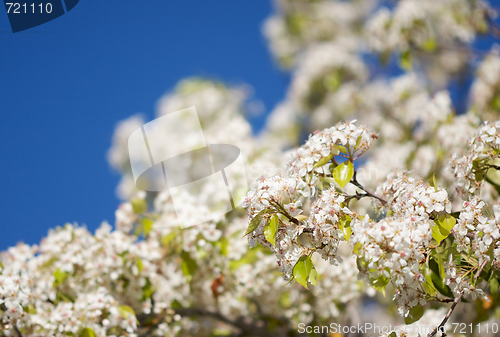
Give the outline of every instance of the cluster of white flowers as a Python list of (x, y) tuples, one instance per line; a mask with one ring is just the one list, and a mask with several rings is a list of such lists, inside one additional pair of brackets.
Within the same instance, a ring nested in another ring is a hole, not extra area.
[(407, 316), (411, 308), (418, 304), (425, 304), (426, 302), (423, 298), (423, 292), (420, 286), (426, 278), (420, 271), (420, 263), (425, 258), (424, 254), (432, 238), (432, 223), (427, 217), (415, 215), (398, 215), (385, 218), (377, 222), (371, 221), (367, 216), (360, 221), (356, 221), (352, 224), (353, 234), (351, 241), (355, 251), (363, 262), (360, 275), (369, 278), (373, 285), (381, 284), (384, 289), (390, 279), (396, 288), (395, 298), (401, 315)]
[(415, 215), (427, 217), (431, 217), (443, 211), (451, 213), (451, 204), (448, 198), (448, 194), (446, 190), (437, 186), (433, 187), (412, 176), (408, 172), (402, 171), (396, 171), (387, 176), (387, 181), (378, 188), (376, 192), (379, 195), (387, 199), (391, 210), (396, 214), (407, 216)]
[(109, 225), (103, 224), (94, 238), (86, 229), (69, 225), (51, 233), (40, 245), (31, 247), (21, 244), (1, 254), (2, 267), (0, 278), (0, 300), (7, 310), (1, 317), (8, 330), (18, 329), (39, 334), (79, 334), (84, 328), (89, 328), (102, 337), (110, 332), (133, 334), (137, 327), (135, 312), (140, 312), (140, 300), (143, 295), (143, 287), (146, 282), (144, 274), (140, 273), (137, 266), (139, 260), (142, 272), (147, 272), (152, 262), (146, 258), (155, 258), (153, 253), (142, 259), (132, 243), (131, 238), (118, 231), (111, 234)]
[(489, 119), (496, 119), (500, 108), (500, 50), (497, 48), (484, 58), (480, 64), (477, 71), (477, 75), (471, 89), (471, 95), (472, 105), (474, 109), (483, 114)]
[(269, 17), (264, 24), (263, 31), (269, 42), (271, 51), (283, 67), (290, 67), (296, 64), (301, 55), (302, 51), (322, 41), (334, 41), (336, 45), (348, 50), (355, 50), (360, 48), (360, 38), (357, 27), (363, 19), (373, 8), (375, 0), (348, 2), (335, 0), (331, 1), (315, 1), (308, 3), (292, 0), (277, 0), (276, 4), (279, 12)]
[[(457, 224), (452, 231), (459, 251), (463, 251), (477, 258), (480, 266), (485, 260), (492, 263), (495, 268), (500, 268), (500, 204), (493, 204), (494, 218), (490, 218), (485, 214), (487, 211), (485, 202), (478, 196), (472, 196), (468, 201), (464, 201)], [(493, 252), (493, 259), (492, 261), (489, 252), (491, 249)]]
[[(480, 1), (452, 0), (433, 1), (429, 0), (404, 0), (398, 2), (392, 10), (381, 6), (368, 20), (365, 26), (365, 37), (368, 45), (373, 51), (387, 56), (394, 52), (400, 54), (404, 62), (409, 62), (407, 66), (411, 67), (411, 58), (422, 57), (426, 54), (436, 54), (432, 61), (426, 60), (430, 67), (429, 76), (441, 82), (446, 77), (460, 69), (466, 62), (466, 56), (461, 48), (463, 45), (473, 42), (477, 33), (485, 33), (488, 28), (485, 16), (489, 9), (486, 4)], [(411, 53), (414, 49), (419, 53)], [(436, 71), (439, 75), (432, 73)]]
[(455, 226), (452, 231), (458, 250), (467, 252), (469, 246), (470, 246), (471, 241), (468, 233), (472, 233), (476, 230), (477, 224), (480, 218), (483, 218), (482, 212), (485, 205), (484, 200), (483, 202), (479, 196), (475, 196), (466, 201), (463, 202), (463, 208), (460, 212), (460, 215)]
[[(307, 197), (309, 188), (306, 183), (294, 176), (286, 178), (278, 175), (269, 178), (261, 177), (258, 181), (257, 186), (248, 193), (243, 199), (242, 207), (247, 208), (247, 213), (251, 222), (256, 217), (260, 220), (259, 224), (255, 231), (249, 235), (249, 244), (251, 249), (258, 242), (265, 246), (273, 247), (272, 245), (266, 238), (264, 234), (265, 225), (274, 214), (282, 213), (279, 207), (283, 207), (290, 217), (294, 217), (302, 213), (301, 206), (303, 197)], [(306, 250), (298, 242), (298, 236), (302, 231), (302, 227), (291, 221), (281, 221), (286, 225), (280, 228), (276, 238), (276, 242), (274, 251), (278, 259), (278, 263), (285, 279), (290, 279), (294, 265)], [(262, 212), (268, 212), (261, 216)]]
[(390, 279), (396, 288), (396, 298), (401, 314), (408, 315), (410, 309), (417, 304), (425, 304), (424, 293), (420, 286), (425, 280), (420, 268), (432, 238), (432, 230), (434, 226), (432, 218), (442, 211), (451, 212), (451, 207), (446, 190), (432, 187), (402, 171), (396, 171), (389, 175), (386, 182), (377, 189), (377, 194), (385, 198), (393, 215), (387, 217), (377, 222), (370, 220), (368, 216), (361, 220), (353, 223), (353, 237), (351, 243), (353, 250), (365, 263), (362, 270), (362, 275), (368, 276), (372, 283), (383, 278)]
[(399, 1), (391, 13), (385, 6), (379, 9), (367, 23), (367, 41), (372, 48), (381, 53), (395, 50), (404, 51), (412, 45), (426, 51), (433, 51), (439, 46), (452, 47), (456, 42), (469, 43), (474, 39), (477, 31), (484, 31), (485, 27), (484, 13), (487, 9), (484, 3), (461, 0), (445, 0), (437, 2), (426, 0), (421, 1), (413, 0)]
[(476, 194), (480, 192), (480, 188), (484, 177), (490, 169), (495, 169), (495, 159), (498, 159), (500, 155), (500, 121), (491, 124), (486, 122), (469, 141), (469, 151), (464, 155), (460, 157), (458, 154), (454, 154), (450, 162), (450, 167), (454, 174), (456, 181), (456, 187), (457, 191), (463, 194)]
[(345, 197), (336, 192), (334, 187), (322, 192), (320, 197), (314, 201), (310, 209), (310, 215), (306, 221), (308, 228), (312, 228), (312, 233), (311, 238), (316, 248), (316, 252), (320, 254), (323, 259), (330, 262), (331, 264), (336, 265), (343, 260), (338, 255), (338, 249), (339, 241), (343, 240), (344, 236), (339, 224), (340, 221), (347, 222), (346, 227), (351, 220), (351, 216), (355, 216), (351, 210), (342, 204), (346, 201)]
[[(373, 141), (377, 137), (367, 126), (355, 126), (355, 120), (350, 122), (339, 123), (333, 127), (320, 131), (314, 133), (296, 152), (289, 163), (289, 173), (297, 175), (311, 184), (316, 182), (305, 178), (307, 174), (311, 172), (322, 158), (341, 154), (345, 157), (354, 160), (366, 151), (371, 145)], [(312, 177), (314, 180), (318, 177)], [(325, 162), (322, 166), (327, 165)]]

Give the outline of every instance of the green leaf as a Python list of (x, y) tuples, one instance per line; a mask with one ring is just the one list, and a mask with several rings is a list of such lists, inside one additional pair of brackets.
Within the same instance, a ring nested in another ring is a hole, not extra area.
[(23, 310), (27, 313), (32, 315), (37, 313), (35, 306), (31, 303), (29, 303), (28, 306), (24, 307)]
[(261, 211), (256, 215), (254, 216), (250, 222), (249, 226), (248, 226), (247, 230), (243, 236), (243, 237), (251, 233), (256, 230), (259, 225), (261, 221), (262, 216), (265, 214), (271, 213), (273, 211), (269, 209), (265, 209)]
[(434, 296), (436, 295), (438, 291), (434, 285), (432, 278), (432, 272), (427, 265), (423, 272), (425, 277), (426, 281), (423, 285), (424, 288), (429, 295)]
[(439, 224), (437, 220), (436, 220), (433, 227), (432, 232), (432, 237), (437, 241), (438, 245), (445, 239), (447, 238), (450, 233), (450, 231), (440, 225)]
[(325, 157), (321, 158), (313, 167), (314, 168), (321, 167), (327, 164), (334, 156), (334, 155), (335, 154), (331, 153)]
[(397, 337), (397, 336), (396, 332), (392, 331), (394, 332), (390, 332), (392, 333), (387, 336), (388, 337)]
[(293, 274), (294, 278), (296, 281), (307, 289), (308, 289), (307, 282), (307, 281), (312, 270), (314, 268), (311, 260), (310, 256), (303, 255), (299, 259), (295, 265), (293, 269)]
[(168, 246), (171, 241), (175, 238), (177, 233), (173, 232), (171, 232), (163, 237), (161, 242), (164, 246)]
[(495, 299), (497, 299), (499, 291), (499, 288), (500, 284), (497, 278), (493, 277), (489, 282), (491, 295)]
[(278, 217), (275, 213), (271, 218), (271, 220), (265, 225), (264, 232), (265, 237), (267, 241), (271, 243), (274, 247), (275, 245), (277, 230), (279, 226), (279, 221)]
[(433, 238), (437, 241), (438, 245), (446, 238), (447, 238), (452, 230), (456, 223), (456, 218), (449, 214), (444, 214), (434, 221), (432, 233)]
[(325, 77), (324, 82), (324, 83), (326, 87), (329, 91), (334, 92), (341, 86), (342, 82), (341, 73), (340, 75), (339, 71), (334, 71), (336, 72), (332, 72)]
[(407, 50), (401, 54), (400, 57), (400, 64), (401, 68), (407, 71), (411, 70), (412, 68), (412, 55), (410, 50)]
[(141, 301), (144, 301), (152, 297), (154, 290), (153, 286), (150, 281), (149, 278), (146, 278), (146, 283), (144, 287), (142, 289), (143, 295)]
[(420, 305), (417, 305), (410, 309), (409, 314), (406, 318), (405, 316), (405, 324), (411, 324), (417, 321), (423, 316), (424, 312), (424, 308)]
[(120, 314), (124, 319), (128, 319), (132, 316), (137, 320), (134, 310), (129, 306), (127, 305), (120, 305), (118, 308), (118, 310)]
[(433, 260), (429, 260), (429, 267), (431, 271), (431, 278), (434, 285), (437, 290), (443, 295), (450, 298), (454, 298), (454, 295), (449, 286), (448, 287), (445, 283), (444, 277), (440, 277), (440, 268), (437, 262), (432, 259)]
[(61, 271), (59, 268), (57, 268), (54, 273), (55, 280), (53, 284), (54, 287), (59, 285), (63, 283), (64, 281), (68, 276), (69, 275), (68, 272)]
[(358, 242), (353, 248), (353, 253), (356, 255), (360, 255), (360, 249), (362, 245), (361, 242)]
[(227, 256), (229, 252), (229, 241), (227, 237), (223, 236), (216, 242), (216, 246), (220, 248), (220, 251), (222, 255)]
[(143, 227), (144, 235), (148, 235), (151, 231), (153, 228), (154, 221), (153, 220), (149, 218), (144, 218), (142, 222)]
[(473, 160), (473, 171), (475, 176), (475, 180), (478, 181), (482, 181), (485, 177), (485, 175), (483, 169), (482, 169), (483, 167), (479, 160), (475, 160), (474, 162)]
[(436, 178), (435, 173), (433, 173), (432, 177), (429, 181), (429, 185), (433, 187), (434, 187), (436, 193), (437, 191), (438, 193), (438, 190)]
[(147, 210), (147, 204), (145, 199), (136, 198), (136, 199), (131, 200), (131, 202), (133, 209), (134, 213), (139, 214), (141, 214)]
[(339, 227), (342, 231), (344, 235), (345, 240), (349, 243), (349, 239), (352, 233), (352, 230), (350, 226), (351, 221), (351, 217), (347, 215), (339, 219)]
[(433, 52), (435, 51), (437, 47), (437, 43), (436, 39), (430, 38), (425, 41), (424, 42), (422, 46), (423, 50), (427, 52)]
[(446, 276), (444, 268), (444, 263), (441, 255), (440, 254), (436, 254), (437, 259), (437, 263), (439, 272), (439, 274), (444, 286), (445, 282)]
[(341, 188), (345, 187), (346, 184), (350, 182), (354, 174), (354, 167), (352, 163), (353, 162), (347, 161), (338, 165), (334, 170), (332, 174), (335, 181), (339, 184)]
[(143, 265), (142, 260), (138, 255), (136, 258), (136, 263), (139, 273), (141, 273), (143, 269)]
[(348, 154), (348, 152), (345, 146), (337, 144), (335, 146), (334, 144), (334, 149), (335, 149), (341, 153)]
[(376, 279), (371, 279), (371, 284), (373, 288), (379, 291), (385, 296), (386, 292), (385, 291), (390, 279), (385, 277), (382, 275), (381, 275)]
[(191, 280), (191, 278), (195, 272), (197, 268), (197, 264), (195, 260), (193, 260), (188, 252), (184, 251), (183, 251), (181, 255), (182, 261), (181, 267), (183, 274), (189, 279), (187, 280)]
[(314, 266), (309, 275), (309, 281), (312, 285), (317, 286), (317, 277), (318, 275), (316, 269), (315, 270)]
[(438, 221), (439, 225), (448, 231), (451, 231), (455, 225), (456, 223), (456, 219), (450, 214), (444, 214), (440, 216), (439, 215)]
[(96, 337), (96, 335), (94, 331), (90, 328), (86, 327), (79, 333), (79, 337)]

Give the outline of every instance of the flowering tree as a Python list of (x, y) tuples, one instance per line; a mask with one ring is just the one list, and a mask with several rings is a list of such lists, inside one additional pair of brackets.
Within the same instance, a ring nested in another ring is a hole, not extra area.
[[(123, 175), (117, 191), (123, 202), (116, 211), (115, 228), (104, 222), (94, 234), (74, 223), (50, 231), (38, 246), (19, 244), (0, 254), (0, 334), (18, 336), (300, 336), (300, 326), (349, 325), (383, 318), (387, 324), (432, 325), (431, 336), (441, 333), (451, 316), (469, 305), (474, 313), (462, 319), (475, 323), (495, 319), (500, 297), (500, 122), (495, 122), (500, 111), (500, 57), (497, 49), (478, 53), (469, 46), (479, 34), (499, 35), (494, 11), (486, 2), (471, 0), (401, 0), (386, 7), (378, 1), (326, 1), (280, 0), (275, 14), (265, 22), (264, 32), (280, 66), (293, 72), (288, 96), (270, 114), (265, 130), (255, 137), (245, 117), (249, 90), (203, 79), (186, 79), (160, 101), (157, 116), (196, 105), (207, 143), (231, 143), (241, 148), (252, 190), (240, 192), (246, 212), (240, 208), (219, 219), (181, 230), (177, 218), (178, 212), (201, 219), (209, 210), (203, 206), (208, 198), (215, 203), (228, 195), (225, 190), (182, 195), (184, 208), (174, 208), (170, 191), (144, 193), (133, 181), (127, 147), (128, 136), (145, 122), (137, 115), (118, 124), (108, 156), (111, 165)], [(467, 109), (458, 115), (446, 88), (471, 71), (475, 68)], [(167, 145), (172, 141), (160, 128), (153, 133)], [(382, 309), (376, 317), (366, 309), (369, 302)], [(305, 331), (320, 337), (324, 331)], [(389, 70), (398, 67), (397, 77)], [(458, 305), (461, 300), (475, 303)]]

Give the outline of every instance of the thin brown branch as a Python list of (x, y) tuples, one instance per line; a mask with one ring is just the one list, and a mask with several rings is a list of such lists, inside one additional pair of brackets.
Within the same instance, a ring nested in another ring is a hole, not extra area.
[(15, 331), (16, 331), (16, 332), (18, 336), (19, 337), (23, 337), (22, 333), (20, 331), (15, 323), (12, 323)]
[(362, 190), (367, 194), (365, 195), (360, 195), (363, 196), (368, 196), (376, 199), (380, 201), (385, 204), (388, 204), (388, 201), (383, 198), (376, 195), (368, 189), (363, 186), (358, 182), (356, 177), (357, 173), (355, 170), (353, 177), (350, 182), (351, 183)]
[(478, 278), (482, 271), (486, 265), (488, 261), (488, 260), (485, 259), (482, 264), (480, 268), (476, 274), (475, 276), (476, 282)]
[(450, 308), (446, 315), (438, 327), (437, 327), (430, 333), (429, 333), (428, 337), (434, 337), (438, 331), (444, 331), (444, 327), (454, 310), (457, 305), (461, 300), (462, 297), (464, 293), (464, 290), (462, 290), (459, 296), (454, 299), (453, 303)]

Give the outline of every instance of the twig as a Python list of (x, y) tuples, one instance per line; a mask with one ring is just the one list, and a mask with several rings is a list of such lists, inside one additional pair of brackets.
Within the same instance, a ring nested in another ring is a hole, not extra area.
[(475, 277), (476, 281), (482, 271), (486, 265), (488, 261), (488, 260), (485, 259), (482, 264), (480, 268), (476, 274)]
[[(388, 201), (383, 198), (378, 196), (373, 193), (368, 189), (363, 186), (358, 182), (356, 177), (357, 173), (356, 170), (350, 182), (351, 183), (365, 192), (367, 197), (368, 196), (374, 198), (380, 201), (385, 204), (388, 204)], [(364, 196), (366, 195), (362, 195), (360, 196)]]
[(431, 300), (444, 303), (449, 303), (454, 302), (454, 299), (448, 298), (442, 298), (444, 299), (438, 298), (432, 298)]
[(13, 323), (14, 330), (15, 330), (18, 336), (19, 337), (23, 337), (22, 333), (20, 331), (15, 323)]
[(429, 333), (428, 337), (434, 337), (438, 331), (444, 331), (444, 326), (445, 326), (453, 311), (457, 305), (460, 301), (464, 293), (464, 290), (462, 290), (459, 296), (454, 299), (453, 303), (450, 308), (446, 315), (438, 327), (437, 327), (430, 333)]
[[(464, 293), (465, 289), (461, 291), (459, 296), (454, 299), (453, 303), (448, 312), (439, 326), (434, 329), (428, 336), (429, 337), (433, 337), (439, 331), (444, 331), (444, 327), (446, 323), (450, 317), (453, 311), (457, 305), (460, 301)], [(475, 276), (476, 281), (482, 271), (487, 264), (488, 260), (485, 260), (481, 265)]]

